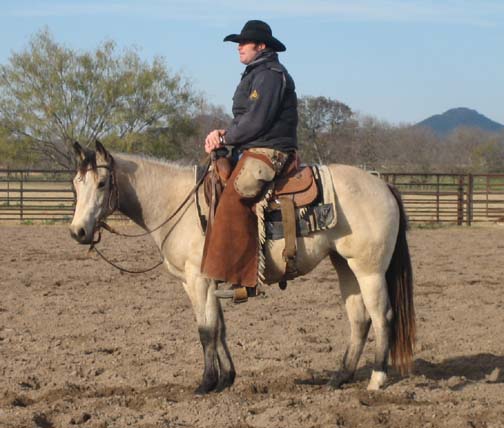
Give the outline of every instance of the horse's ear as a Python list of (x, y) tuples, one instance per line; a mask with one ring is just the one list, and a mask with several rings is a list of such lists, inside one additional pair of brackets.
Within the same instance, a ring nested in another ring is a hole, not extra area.
[(96, 140), (95, 142), (96, 152), (96, 157), (97, 165), (104, 165), (102, 164), (108, 165), (110, 162), (111, 157), (107, 150), (105, 148), (100, 142), (100, 141)]
[(76, 160), (79, 165), (83, 162), (86, 157), (86, 155), (84, 150), (80, 144), (76, 141), (73, 143), (74, 153), (75, 151)]

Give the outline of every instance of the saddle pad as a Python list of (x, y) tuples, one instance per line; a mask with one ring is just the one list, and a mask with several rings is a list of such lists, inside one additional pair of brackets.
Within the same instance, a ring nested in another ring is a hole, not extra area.
[(328, 205), (332, 206), (334, 214), (332, 221), (328, 221), (325, 228), (328, 229), (336, 226), (337, 222), (336, 195), (331, 174), (330, 169), (325, 165), (315, 167), (313, 172), (317, 171), (319, 175), (319, 179), (321, 184), (322, 190), (322, 205)]

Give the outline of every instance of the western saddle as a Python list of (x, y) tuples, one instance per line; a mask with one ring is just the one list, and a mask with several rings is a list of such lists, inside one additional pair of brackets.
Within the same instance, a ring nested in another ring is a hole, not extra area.
[[(291, 279), (297, 276), (296, 255), (297, 251), (296, 232), (296, 208), (306, 207), (314, 202), (319, 194), (317, 183), (313, 173), (311, 167), (300, 164), (300, 157), (296, 154), (290, 156), (285, 165), (281, 174), (275, 179), (272, 193), (268, 203), (268, 211), (280, 210), (281, 214), (285, 242), (285, 246), (282, 255), (286, 265), (284, 277), (279, 283), (281, 290), (286, 288), (286, 280)], [(206, 202), (210, 208), (209, 221), (212, 221), (219, 198), (232, 172), (232, 167), (230, 161), (227, 157), (218, 157), (213, 160), (213, 167), (204, 179), (204, 191)]]

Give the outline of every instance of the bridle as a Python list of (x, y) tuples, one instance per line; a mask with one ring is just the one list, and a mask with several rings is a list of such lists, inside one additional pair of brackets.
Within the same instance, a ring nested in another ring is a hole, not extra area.
[[(98, 169), (105, 169), (109, 171), (108, 182), (109, 186), (108, 205), (108, 209), (106, 213), (101, 216), (101, 218), (105, 218), (112, 214), (115, 210), (119, 208), (119, 192), (116, 179), (114, 164), (113, 158), (111, 158), (110, 165), (101, 165), (91, 166), (86, 169), (79, 171), (81, 175), (78, 181), (82, 181), (84, 173)], [(100, 219), (98, 222), (102, 220)]]
[[(124, 268), (109, 260), (96, 246), (101, 240), (101, 229), (107, 230), (110, 233), (120, 236), (133, 238), (149, 235), (163, 227), (178, 214), (197, 191), (204, 180), (207, 172), (211, 164), (211, 157), (207, 156), (204, 161), (204, 170), (200, 177), (188, 194), (175, 211), (156, 227), (143, 233), (135, 234), (127, 234), (117, 231), (104, 221), (105, 219), (119, 209), (119, 191), (116, 178), (114, 159), (110, 156), (110, 165), (96, 165), (96, 169), (101, 168), (107, 169), (109, 172), (108, 184), (109, 184), (108, 209), (98, 220), (93, 231), (93, 239), (88, 250), (88, 253), (94, 250), (104, 261), (119, 270), (126, 273), (137, 274), (145, 273), (155, 269), (164, 263), (164, 258), (162, 254), (162, 248), (171, 230), (167, 234), (164, 238), (159, 249), (161, 260), (151, 267), (141, 270), (132, 270)], [(95, 170), (91, 167), (84, 171)], [(94, 240), (95, 235), (98, 237)]]

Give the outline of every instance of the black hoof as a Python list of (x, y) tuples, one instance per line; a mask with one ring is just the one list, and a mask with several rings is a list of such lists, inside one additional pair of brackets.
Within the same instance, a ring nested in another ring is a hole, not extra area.
[(206, 386), (207, 385), (200, 385), (194, 390), (194, 394), (197, 395), (205, 395), (213, 391), (214, 388)]
[(230, 387), (234, 384), (235, 377), (235, 373), (234, 372), (225, 375), (221, 377), (215, 389), (215, 392), (221, 392), (226, 389)]
[(204, 382), (195, 389), (194, 394), (199, 395), (203, 395), (207, 394), (211, 392), (216, 388), (217, 384), (217, 380), (210, 382)]

